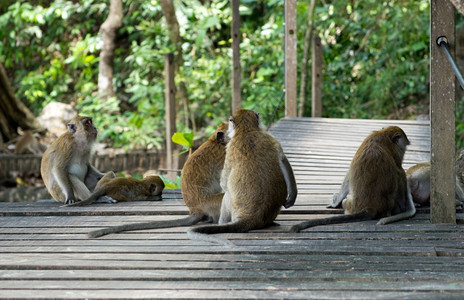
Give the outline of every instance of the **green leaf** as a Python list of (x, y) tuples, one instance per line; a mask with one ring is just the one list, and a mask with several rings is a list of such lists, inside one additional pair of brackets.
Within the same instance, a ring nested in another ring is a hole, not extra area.
[(193, 145), (193, 133), (185, 133), (177, 132), (173, 134), (172, 139), (173, 142), (187, 148), (191, 148)]

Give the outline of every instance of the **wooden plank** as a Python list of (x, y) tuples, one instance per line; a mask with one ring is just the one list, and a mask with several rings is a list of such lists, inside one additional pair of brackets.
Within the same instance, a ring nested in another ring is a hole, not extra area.
[(431, 121), (431, 176), (430, 180), (431, 192), (431, 221), (434, 223), (456, 223), (455, 206), (455, 79), (453, 71), (444, 54), (435, 41), (441, 36), (447, 36), (450, 51), (454, 54), (455, 38), (455, 10), (453, 6), (449, 1), (443, 0), (433, 0), (430, 2), (431, 8), (431, 23), (430, 27), (431, 33), (430, 46), (431, 50), (430, 63), (430, 99)]
[(285, 84), (285, 116), (292, 117), (297, 117), (297, 43), (297, 13), (296, 0), (288, 0), (284, 2), (285, 18)]

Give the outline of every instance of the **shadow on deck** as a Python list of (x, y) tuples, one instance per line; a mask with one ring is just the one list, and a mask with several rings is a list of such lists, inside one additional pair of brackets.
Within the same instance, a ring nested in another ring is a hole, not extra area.
[(280, 141), (294, 169), (298, 183), (299, 195), (294, 207), (282, 211), (277, 220), (280, 226), (243, 234), (224, 234), (239, 247), (231, 248), (188, 240), (184, 227), (123, 233), (92, 240), (86, 239), (86, 233), (93, 229), (126, 223), (153, 220), (175, 219), (188, 214), (178, 190), (167, 191), (162, 202), (139, 202), (110, 205), (100, 204), (87, 207), (65, 208), (54, 202), (24, 203), (0, 203), (0, 298), (8, 298), (285, 298), (354, 298), (461, 299), (464, 291), (464, 227), (460, 225), (430, 225), (428, 211), (424, 208), (412, 219), (385, 226), (376, 226), (374, 221), (312, 228), (297, 234), (285, 233), (289, 226), (306, 219), (341, 213), (341, 210), (329, 210), (325, 208), (340, 185), (353, 155), (362, 141), (371, 131), (393, 124), (402, 127), (411, 141), (404, 162), (404, 168), (429, 159), (430, 139), (428, 122), (324, 119), (295, 119), (282, 119), (270, 131)]

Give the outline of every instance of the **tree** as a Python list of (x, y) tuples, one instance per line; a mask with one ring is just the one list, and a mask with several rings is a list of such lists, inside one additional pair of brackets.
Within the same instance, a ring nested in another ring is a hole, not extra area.
[(100, 28), (103, 44), (100, 54), (99, 72), (98, 79), (98, 93), (104, 98), (115, 96), (113, 85), (113, 60), (115, 47), (115, 42), (118, 29), (121, 27), (123, 10), (121, 0), (111, 0), (109, 14), (107, 18)]
[(28, 129), (41, 129), (40, 125), (28, 108), (20, 101), (16, 97), (3, 66), (0, 62), (0, 136), (0, 145), (3, 141), (7, 141), (15, 137), (18, 126), (25, 130)]
[[(169, 38), (174, 45), (176, 49), (175, 60), (175, 72), (179, 73), (180, 69), (183, 65), (184, 61), (182, 53), (182, 46), (181, 48), (182, 37), (180, 36), (179, 25), (175, 12), (174, 4), (172, 0), (160, 0), (161, 7), (166, 20), (168, 30), (168, 34)], [(188, 94), (185, 82), (183, 80), (179, 82), (179, 89), (177, 94), (180, 99), (180, 102), (183, 104), (185, 112), (185, 116), (184, 120), (187, 127), (189, 123), (188, 120), (190, 115), (190, 120), (193, 131), (196, 132), (196, 126), (194, 118), (190, 113)]]

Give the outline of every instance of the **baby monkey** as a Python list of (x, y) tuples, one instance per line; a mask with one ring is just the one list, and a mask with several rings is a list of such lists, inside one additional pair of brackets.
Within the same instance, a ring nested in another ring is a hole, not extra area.
[(219, 218), (221, 204), (223, 196), (223, 192), (220, 183), (220, 176), (223, 168), (226, 150), (225, 150), (228, 139), (226, 135), (227, 127), (227, 123), (221, 123), (211, 137), (189, 156), (183, 168), (182, 174), (181, 189), (182, 195), (185, 203), (189, 209), (190, 215), (186, 218), (164, 221), (154, 221), (150, 222), (129, 224), (105, 228), (90, 232), (88, 237), (93, 238), (102, 236), (111, 233), (115, 233), (123, 231), (139, 230), (183, 226), (189, 226), (202, 221), (217, 223)]
[[(409, 168), (406, 172), (407, 179), (411, 192), (413, 199), (415, 203), (421, 206), (428, 205), (430, 204), (430, 195), (431, 191), (430, 186), (430, 175), (431, 169), (430, 162), (424, 162), (415, 165)], [(464, 204), (464, 193), (459, 180), (458, 176), (456, 176), (456, 190), (455, 194), (457, 206)], [(459, 174), (459, 170), (456, 168), (457, 174)], [(458, 167), (458, 160), (455, 167)]]
[(100, 197), (107, 196), (119, 202), (140, 201), (162, 201), (162, 192), (165, 186), (163, 180), (158, 176), (148, 176), (140, 180), (131, 177), (127, 178), (118, 177), (112, 172), (108, 172), (97, 184), (95, 190), (90, 197), (85, 200), (66, 205), (67, 206), (82, 206), (91, 204), (97, 201)]
[[(352, 161), (339, 193), (334, 195), (332, 204), (327, 207), (337, 208), (341, 205), (345, 210), (345, 215), (322, 219), (306, 221), (291, 227), (290, 232), (298, 232), (306, 228), (315, 226), (350, 222), (381, 218), (377, 224), (381, 225), (409, 218), (415, 215), (416, 210), (413, 202), (402, 164), (403, 158), (409, 141), (402, 128), (391, 126), (371, 133), (363, 142), (357, 151)], [(352, 198), (345, 199), (351, 190)]]

